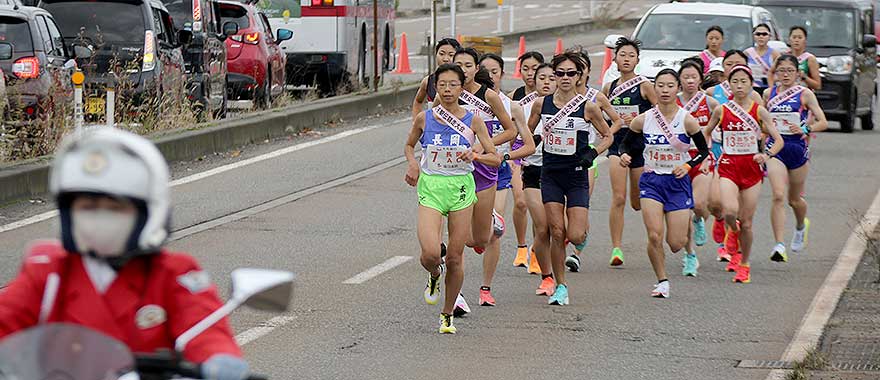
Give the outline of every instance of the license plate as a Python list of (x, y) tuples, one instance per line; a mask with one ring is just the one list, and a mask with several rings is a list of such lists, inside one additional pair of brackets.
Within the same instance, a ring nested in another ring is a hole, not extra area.
[(105, 100), (102, 98), (95, 97), (91, 97), (86, 99), (85, 108), (85, 114), (105, 114)]

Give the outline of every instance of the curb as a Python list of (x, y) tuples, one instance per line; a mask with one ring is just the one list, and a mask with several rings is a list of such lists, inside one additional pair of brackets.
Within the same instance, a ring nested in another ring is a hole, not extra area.
[[(382, 90), (375, 94), (347, 96), (311, 104), (293, 106), (289, 108), (258, 113), (241, 119), (219, 121), (197, 130), (180, 129), (148, 136), (157, 146), (167, 161), (172, 162), (189, 160), (217, 152), (222, 152), (234, 148), (294, 134), (305, 128), (317, 128), (329, 121), (340, 119), (355, 119), (363, 116), (409, 108), (419, 85), (413, 84), (393, 89)], [(48, 173), (50, 162), (49, 157), (42, 157), (0, 168), (0, 205), (5, 204), (28, 197), (45, 194), (48, 190)]]

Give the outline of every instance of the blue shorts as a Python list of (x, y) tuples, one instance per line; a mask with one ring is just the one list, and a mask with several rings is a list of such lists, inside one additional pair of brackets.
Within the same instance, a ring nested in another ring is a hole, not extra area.
[[(799, 168), (806, 164), (809, 160), (810, 156), (809, 148), (805, 141), (799, 137), (789, 138), (783, 137), (785, 144), (780, 152), (773, 157), (774, 158), (782, 162), (788, 170), (794, 170)], [(773, 139), (769, 138), (766, 145), (769, 150), (773, 144)]]
[(640, 198), (651, 199), (661, 203), (665, 212), (671, 212), (693, 208), (693, 200), (691, 183), (689, 177), (677, 178), (673, 175), (669, 174), (658, 174), (645, 172), (641, 175), (639, 183), (640, 194)]
[(711, 152), (713, 155), (715, 159), (715, 167), (717, 167), (723, 152), (722, 146), (722, 142), (718, 142), (712, 141)]
[[(607, 157), (620, 156), (620, 147), (623, 140), (630, 130), (627, 128), (623, 128), (613, 135), (613, 141), (607, 152)], [(644, 140), (639, 140), (639, 147), (634, 152), (628, 152), (631, 158), (631, 164), (628, 168), (635, 169), (644, 167), (644, 159), (643, 155), (644, 145)]]
[(540, 182), (542, 199), (543, 203), (559, 203), (564, 205), (568, 208), (579, 207), (589, 208), (589, 182), (587, 174), (583, 167), (560, 169), (548, 169), (544, 167), (541, 172), (541, 177)]
[(512, 188), (511, 182), (512, 178), (512, 169), (507, 161), (504, 161), (498, 169), (497, 190), (501, 190), (508, 189)]

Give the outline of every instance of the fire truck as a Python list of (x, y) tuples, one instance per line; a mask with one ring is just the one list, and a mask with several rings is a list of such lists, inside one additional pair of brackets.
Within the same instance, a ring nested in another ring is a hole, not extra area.
[[(288, 86), (294, 88), (317, 88), (322, 94), (334, 94), (341, 89), (350, 89), (358, 85), (370, 86), (373, 78), (393, 69), (395, 64), (394, 24), (395, 18), (395, 0), (260, 0), (257, 4), (267, 16), (273, 29), (284, 28), (294, 31), (293, 39), (281, 43), (282, 50), (287, 56), (286, 76)], [(377, 24), (378, 72), (374, 72), (373, 54), (374, 16), (374, 1), (377, 2), (378, 11)]]

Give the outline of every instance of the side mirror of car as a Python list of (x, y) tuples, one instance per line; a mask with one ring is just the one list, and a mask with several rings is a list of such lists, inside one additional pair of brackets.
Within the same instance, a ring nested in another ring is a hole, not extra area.
[(294, 35), (293, 31), (286, 29), (278, 29), (277, 32), (276, 42), (280, 42), (292, 39)]
[(177, 33), (177, 41), (179, 45), (186, 45), (192, 42), (193, 35), (192, 31), (183, 29), (184, 30), (179, 30)]
[(225, 22), (222, 27), (222, 29), (221, 40), (225, 40), (228, 37), (237, 34), (239, 30), (239, 27), (237, 23), (233, 22)]
[(12, 44), (5, 42), (0, 42), (0, 60), (7, 60), (12, 58), (13, 56), (13, 48)]
[(78, 59), (87, 59), (91, 58), (93, 53), (91, 49), (89, 47), (81, 45), (74, 45), (74, 57)]
[(875, 35), (869, 34), (864, 34), (862, 40), (862, 47), (865, 48), (872, 48), (876, 47), (877, 43), (877, 38)]

